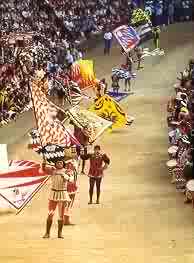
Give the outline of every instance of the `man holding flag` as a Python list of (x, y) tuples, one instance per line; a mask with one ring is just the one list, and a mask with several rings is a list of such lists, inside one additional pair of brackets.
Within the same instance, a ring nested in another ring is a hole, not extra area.
[(57, 161), (55, 164), (55, 168), (53, 167), (48, 166), (45, 162), (43, 162), (42, 167), (43, 171), (51, 175), (51, 186), (49, 198), (48, 211), (48, 215), (46, 225), (46, 232), (43, 238), (49, 238), (50, 236), (50, 230), (52, 225), (53, 219), (54, 214), (57, 206), (58, 206), (59, 215), (58, 226), (58, 238), (63, 238), (62, 233), (63, 226), (64, 222), (64, 219), (65, 209), (68, 209), (71, 200), (67, 191), (67, 182), (73, 180), (71, 176), (70, 177), (64, 168), (64, 162), (62, 161)]
[(115, 37), (123, 49), (125, 53), (127, 53), (129, 52), (137, 46), (140, 40), (140, 38), (138, 34), (134, 29), (133, 27), (129, 26), (123, 25), (114, 30), (113, 33)]

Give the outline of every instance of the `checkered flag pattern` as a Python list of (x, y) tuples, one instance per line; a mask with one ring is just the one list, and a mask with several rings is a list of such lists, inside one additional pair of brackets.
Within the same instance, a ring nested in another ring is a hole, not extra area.
[(32, 98), (34, 106), (34, 109), (37, 121), (38, 131), (40, 135), (42, 146), (47, 146), (45, 145), (52, 144), (61, 145), (65, 147), (68, 147), (72, 145), (73, 136), (70, 133), (70, 132), (65, 129), (62, 124), (56, 117), (58, 111), (54, 104), (48, 100), (47, 101), (46, 95), (42, 92), (38, 82), (33, 81), (31, 84), (31, 88)]
[(44, 147), (39, 151), (39, 154), (43, 155), (48, 162), (53, 163), (57, 163), (55, 162), (64, 160), (65, 152), (65, 148), (57, 145), (48, 145)]
[(116, 75), (119, 79), (126, 79), (124, 80), (136, 78), (136, 74), (135, 73), (131, 73), (128, 71), (124, 69), (118, 68), (113, 68), (112, 71), (112, 75)]
[[(39, 133), (37, 129), (32, 129), (29, 133), (30, 141), (31, 143), (29, 144), (30, 148), (31, 149), (37, 153), (45, 158), (48, 162), (52, 162), (55, 163), (55, 162), (60, 160), (64, 160), (65, 150), (66, 147), (57, 145), (49, 145), (49, 144), (43, 147), (41, 146), (41, 142)], [(76, 141), (75, 137), (72, 138)], [(74, 147), (76, 146), (71, 146)]]

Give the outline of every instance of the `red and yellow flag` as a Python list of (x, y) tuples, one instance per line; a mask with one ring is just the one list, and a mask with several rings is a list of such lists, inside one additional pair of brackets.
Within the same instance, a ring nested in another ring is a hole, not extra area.
[(94, 64), (92, 60), (80, 60), (78, 61), (72, 65), (72, 70), (71, 74), (72, 80), (77, 82), (82, 89), (84, 89), (90, 87), (95, 87), (98, 81), (96, 78), (94, 71)]

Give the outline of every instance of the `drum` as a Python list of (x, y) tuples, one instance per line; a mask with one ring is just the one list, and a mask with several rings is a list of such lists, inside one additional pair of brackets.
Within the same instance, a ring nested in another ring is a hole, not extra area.
[(170, 160), (166, 163), (170, 177), (174, 176), (173, 175), (173, 169), (175, 169), (177, 165), (177, 163), (176, 159), (171, 159), (173, 160)]
[(175, 130), (173, 130), (168, 133), (169, 141), (170, 145), (172, 143), (172, 139), (175, 135)]
[(187, 199), (192, 201), (193, 203), (194, 197), (194, 179), (190, 180), (189, 180), (186, 185), (186, 197)]
[(180, 192), (185, 192), (186, 185), (186, 181), (183, 175), (183, 169), (181, 168), (177, 168), (173, 170), (174, 178), (172, 179), (175, 179), (176, 189)]
[(187, 190), (191, 192), (194, 192), (194, 179), (190, 180), (189, 180), (186, 185)]
[(174, 159), (176, 158), (176, 154), (178, 150), (178, 147), (176, 146), (171, 146), (170, 148), (169, 146), (168, 152), (170, 161), (172, 159)]

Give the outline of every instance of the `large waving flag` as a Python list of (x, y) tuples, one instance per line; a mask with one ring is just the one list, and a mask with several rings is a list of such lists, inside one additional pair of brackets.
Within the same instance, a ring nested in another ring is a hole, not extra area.
[(112, 126), (112, 122), (110, 120), (106, 120), (100, 117), (96, 114), (84, 109), (82, 109), (78, 106), (76, 106), (68, 111), (69, 118), (73, 121), (76, 125), (77, 126), (83, 130), (83, 133), (85, 133), (85, 135), (89, 137), (89, 142), (92, 143), (103, 134), (104, 131), (111, 126)]
[(146, 12), (143, 10), (139, 8), (138, 8), (134, 10), (132, 14), (131, 21), (131, 25), (135, 26), (136, 28), (136, 26), (148, 23), (151, 23), (150, 18), (150, 17), (147, 12)]
[(153, 38), (152, 28), (149, 23), (147, 23), (143, 25), (140, 25), (135, 28), (141, 40), (141, 42), (146, 41)]
[[(42, 156), (50, 163), (55, 163), (58, 161), (64, 160), (64, 158), (67, 148), (59, 145), (49, 145), (42, 147), (41, 144), (40, 136), (37, 130), (35, 129), (33, 129), (29, 134), (30, 140), (30, 144), (28, 144), (28, 149), (32, 149), (33, 150), (37, 153)], [(79, 145), (77, 139), (73, 136), (75, 143), (77, 142), (77, 145)], [(71, 131), (67, 129), (67, 131), (68, 131), (70, 132)]]
[(95, 87), (96, 85), (97, 80), (95, 76), (94, 69), (94, 65), (92, 60), (80, 60), (76, 62), (71, 66), (71, 79), (76, 82), (78, 83), (78, 84), (82, 89), (90, 87)]
[(152, 30), (152, 26), (149, 14), (143, 10), (139, 8), (133, 11), (131, 21), (131, 25), (133, 26), (140, 38), (140, 42), (142, 42), (150, 39), (153, 37)]
[(129, 120), (127, 115), (121, 108), (118, 103), (109, 96), (107, 95), (105, 95), (101, 97), (94, 102), (89, 109), (89, 110), (93, 112), (102, 118), (104, 118), (104, 119), (112, 122), (113, 123), (112, 127), (115, 128), (123, 127), (123, 126), (127, 125)]
[(14, 208), (17, 210), (21, 210), (33, 197), (44, 185), (48, 180), (49, 176), (43, 172), (40, 168), (40, 164), (33, 161), (23, 160), (19, 161), (9, 161), (9, 168), (5, 171), (0, 173), (0, 208)]
[(37, 128), (41, 139), (41, 143), (43, 147), (49, 144), (60, 145), (64, 146), (65, 147), (69, 147), (73, 144), (79, 144), (79, 142), (73, 137), (69, 131), (67, 131), (60, 121), (57, 119), (58, 109), (54, 104), (47, 99), (45, 94), (43, 93), (39, 84), (39, 82), (35, 81), (34, 80), (31, 84), (31, 91), (34, 109), (37, 122)]
[(140, 40), (140, 38), (138, 34), (134, 29), (133, 27), (124, 25), (117, 28), (113, 31), (113, 33), (115, 37), (126, 53), (128, 52), (137, 46)]

